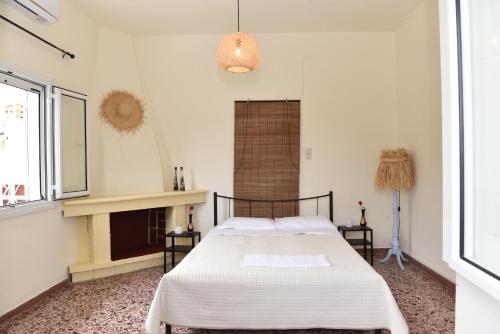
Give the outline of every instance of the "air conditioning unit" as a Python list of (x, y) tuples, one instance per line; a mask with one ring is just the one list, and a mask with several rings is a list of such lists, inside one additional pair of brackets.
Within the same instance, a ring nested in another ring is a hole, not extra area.
[(7, 0), (12, 4), (19, 9), (20, 9), (26, 14), (34, 18), (38, 21), (44, 23), (52, 23), (58, 20), (60, 12), (60, 0)]

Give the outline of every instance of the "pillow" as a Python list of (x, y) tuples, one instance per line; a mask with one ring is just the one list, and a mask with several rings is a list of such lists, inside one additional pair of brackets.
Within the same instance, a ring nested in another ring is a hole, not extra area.
[(270, 230), (274, 229), (274, 222), (272, 219), (264, 218), (235, 217), (231, 217), (223, 222), (219, 227), (219, 229), (229, 229), (252, 230)]
[(317, 228), (330, 228), (334, 227), (330, 220), (324, 217), (320, 216), (294, 216), (296, 217), (291, 217), (275, 218), (275, 228), (278, 229), (285, 229), (283, 230), (292, 229)]

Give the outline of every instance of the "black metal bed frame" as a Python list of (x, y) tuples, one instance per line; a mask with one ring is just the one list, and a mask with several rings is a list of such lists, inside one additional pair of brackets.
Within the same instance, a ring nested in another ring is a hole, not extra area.
[[(168, 324), (166, 324), (165, 330), (165, 334), (172, 334), (172, 326)], [(373, 330), (375, 334), (382, 334), (382, 329), (375, 329)], [(260, 330), (254, 330), (257, 332), (262, 331)], [(312, 329), (314, 328), (309, 328), (305, 330)], [(284, 330), (280, 330), (278, 331), (282, 331)], [(331, 329), (334, 330), (336, 329)], [(247, 331), (249, 330), (244, 330)], [(252, 331), (251, 329), (250, 331)]]
[[(316, 200), (316, 213), (319, 214), (319, 199), (328, 197), (329, 207), (329, 219), (333, 224), (333, 192), (329, 190), (329, 193), (322, 195), (296, 199), (274, 200), (248, 199), (239, 198), (220, 195), (215, 191), (213, 195), (214, 203), (214, 226), (217, 226), (218, 220), (218, 199), (220, 198), (228, 200), (229, 204), (228, 209), (229, 218), (231, 215), (231, 201), (240, 201), (249, 203), (250, 217), (251, 215), (251, 208), (253, 202), (260, 203), (271, 203), (271, 212), (274, 219), (274, 203), (293, 202), (297, 203), (301, 201), (310, 200)], [(171, 334), (171, 325), (166, 324), (166, 334)], [(381, 334), (382, 333), (381, 329), (376, 329), (373, 331), (377, 334)]]
[(329, 197), (329, 219), (333, 224), (333, 191), (328, 191), (330, 193), (322, 195), (303, 198), (293, 199), (272, 200), (254, 199), (247, 199), (220, 195), (215, 191), (213, 195), (214, 203), (214, 226), (217, 226), (218, 222), (218, 198), (228, 199), (228, 216), (231, 217), (231, 201), (233, 201), (233, 208), (234, 206), (234, 201), (248, 202), (249, 216), (252, 217), (252, 203), (271, 203), (271, 212), (272, 216), (271, 218), (275, 219), (274, 210), (274, 203), (279, 203), (292, 202), (297, 203), (301, 201), (312, 200), (316, 200), (316, 214), (319, 214), (319, 199)]

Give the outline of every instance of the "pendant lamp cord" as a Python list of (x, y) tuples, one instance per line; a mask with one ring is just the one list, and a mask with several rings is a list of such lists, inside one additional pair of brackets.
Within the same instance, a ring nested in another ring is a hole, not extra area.
[(239, 0), (237, 0), (237, 29), (239, 33), (240, 31), (240, 11)]

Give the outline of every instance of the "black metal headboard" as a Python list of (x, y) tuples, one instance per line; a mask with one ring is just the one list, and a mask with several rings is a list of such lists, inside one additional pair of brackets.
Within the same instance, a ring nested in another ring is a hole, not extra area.
[(231, 197), (220, 195), (216, 192), (214, 192), (214, 226), (216, 226), (218, 222), (218, 198), (228, 199), (229, 205), (229, 217), (231, 214), (231, 201), (240, 201), (249, 203), (250, 215), (251, 217), (252, 204), (253, 202), (260, 203), (271, 203), (272, 215), (274, 219), (274, 203), (293, 202), (297, 203), (301, 201), (310, 200), (316, 200), (316, 214), (320, 213), (319, 212), (319, 199), (328, 197), (329, 201), (329, 219), (333, 224), (333, 192), (330, 190), (328, 194), (310, 197), (294, 199), (276, 200), (247, 199)]

